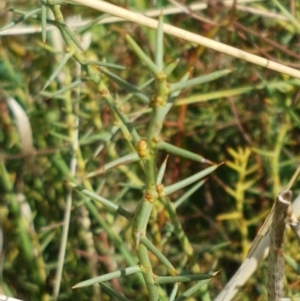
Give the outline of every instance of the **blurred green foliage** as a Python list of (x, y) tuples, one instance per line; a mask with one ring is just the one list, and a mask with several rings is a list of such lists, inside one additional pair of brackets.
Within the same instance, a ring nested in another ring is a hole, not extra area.
[[(240, 263), (272, 203), (276, 194), (287, 184), (299, 162), (299, 114), (300, 110), (299, 89), (300, 81), (169, 36), (164, 36), (165, 62), (170, 63), (180, 60), (168, 81), (177, 82), (189, 69), (191, 78), (226, 68), (235, 68), (234, 72), (227, 76), (182, 92), (164, 122), (162, 137), (173, 145), (187, 149), (218, 163), (227, 162), (209, 177), (205, 184), (176, 210), (187, 237), (194, 245), (196, 260), (207, 274), (214, 266), (223, 272), (208, 284), (212, 301)], [(32, 128), (35, 150), (30, 153), (23, 153), (14, 118), (3, 95), (0, 101), (0, 220), (3, 236), (0, 293), (15, 296), (23, 300), (51, 300), (61, 236), (67, 190), (62, 180), (74, 178), (71, 174), (73, 106), (78, 104), (80, 154), (75, 179), (79, 181), (108, 162), (127, 154), (127, 142), (118, 132), (113, 134), (114, 122), (113, 115), (91, 82), (81, 84), (80, 97), (76, 97), (76, 88), (54, 97), (49, 96), (85, 75), (78, 73), (75, 61), (71, 58), (56, 79), (41, 93), (44, 85), (61, 60), (64, 47), (54, 31), (49, 31), (46, 44), (41, 43), (41, 34), (2, 36), (0, 42), (0, 89), (18, 101), (28, 116)], [(299, 69), (299, 42), (297, 28), (288, 20), (276, 17), (258, 15), (259, 11), (281, 13), (274, 2), (253, 2), (248, 6), (258, 10), (254, 12), (238, 7), (226, 7), (216, 0), (206, 10), (194, 13), (221, 26), (198, 20), (190, 14), (183, 13), (166, 16), (165, 22)], [(97, 288), (70, 289), (77, 282), (127, 266), (123, 254), (103, 229), (102, 220), (123, 239), (123, 244), (132, 252), (130, 230), (124, 219), (108, 212), (97, 204), (90, 212), (85, 206), (87, 200), (74, 191), (68, 240), (59, 300), (97, 300)], [(92, 60), (116, 64), (126, 68), (122, 70), (109, 69), (137, 88), (151, 78), (150, 72), (140, 63), (127, 45), (122, 32), (128, 32), (150, 57), (155, 57), (155, 31), (127, 22), (97, 25), (87, 32), (85, 38), (91, 42), (84, 54)], [(133, 163), (127, 168), (117, 168), (88, 180), (92, 188), (102, 196), (129, 209), (134, 208), (142, 196), (141, 187), (143, 176), (139, 163)], [(151, 217), (151, 240), (166, 254), (173, 265), (188, 269), (191, 262), (182, 263), (182, 250), (173, 233), (175, 228), (161, 203)], [(141, 137), (145, 135), (150, 116), (144, 112), (145, 104), (135, 97), (125, 102), (128, 92), (108, 77), (102, 77), (116, 99), (120, 99), (123, 112), (132, 119)], [(203, 165), (170, 154), (163, 183), (170, 185), (199, 171)], [(240, 293), (239, 300), (263, 300), (265, 295), (266, 269), (264, 265)], [(145, 300), (145, 292), (136, 276), (126, 276), (110, 283), (115, 290), (126, 295), (131, 300)], [(125, 1), (119, 4), (132, 10), (141, 11), (169, 6), (168, 1)], [(99, 17), (99, 13), (85, 8), (67, 5), (62, 8), (65, 18), (78, 15), (83, 19)], [(296, 297), (300, 281), (292, 270), (288, 270), (287, 277), (290, 293)], [(296, 260), (300, 260), (296, 240), (288, 235), (287, 254)], [(28, 11), (40, 5), (35, 1), (14, 1), (12, 7)], [(299, 19), (299, 3), (295, 1), (280, 1), (283, 6)], [(151, 259), (155, 271), (166, 273), (154, 255)], [(6, 12), (3, 26), (19, 16)], [(154, 94), (154, 87), (152, 83), (143, 90), (150, 98)], [(170, 197), (175, 202), (185, 191), (181, 190)], [(40, 21), (26, 20), (27, 25), (38, 25)], [(247, 176), (236, 170), (243, 164)], [(112, 300), (104, 291), (101, 300)], [(171, 287), (165, 284), (164, 288), (169, 295)], [(94, 155), (99, 147), (104, 147), (100, 154)], [(166, 154), (162, 153), (160, 160), (164, 159)]]

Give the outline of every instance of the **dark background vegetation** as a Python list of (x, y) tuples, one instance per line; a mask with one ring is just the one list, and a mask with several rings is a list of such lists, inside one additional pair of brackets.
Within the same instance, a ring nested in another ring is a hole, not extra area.
[[(165, 35), (165, 64), (180, 58), (178, 66), (169, 78), (170, 82), (178, 80), (190, 69), (192, 77), (227, 68), (234, 68), (234, 72), (213, 82), (183, 91), (164, 123), (163, 138), (173, 144), (197, 153), (215, 162), (226, 162), (207, 179), (206, 183), (178, 208), (178, 215), (188, 237), (194, 246), (203, 272), (209, 272), (212, 267), (223, 270), (220, 276), (210, 282), (209, 289), (213, 299), (233, 274), (246, 254), (246, 247), (254, 238), (276, 195), (287, 183), (297, 167), (299, 159), (299, 109), (299, 80), (251, 64), (179, 39)], [(63, 179), (68, 178), (71, 155), (68, 120), (70, 112), (64, 95), (52, 98), (39, 93), (59, 61), (51, 35), (43, 45), (39, 34), (2, 36), (0, 40), (0, 89), (19, 102), (30, 120), (36, 152), (28, 155), (23, 153), (13, 117), (3, 97), (0, 102), (0, 218), (3, 235), (3, 247), (1, 255), (0, 292), (30, 301), (45, 300), (51, 296), (61, 236), (61, 225), (64, 214), (67, 189), (63, 186)], [(208, 9), (194, 13), (201, 16), (202, 21), (189, 14), (182, 13), (165, 17), (165, 22), (298, 69), (300, 54), (299, 30), (288, 20), (264, 16), (234, 7), (224, 7), (221, 1), (209, 1)], [(93, 300), (93, 288), (71, 290), (72, 285), (92, 276), (86, 235), (91, 234), (97, 255), (95, 269), (98, 275), (126, 266), (123, 257), (94, 218), (86, 210), (81, 196), (75, 192), (62, 282), (60, 300)], [(127, 31), (151, 57), (155, 56), (154, 31), (135, 24), (123, 22), (94, 26), (90, 31), (92, 40), (86, 55), (126, 67), (126, 70), (113, 71), (134, 85), (140, 85), (152, 76), (129, 50), (122, 32)], [(94, 157), (94, 153), (113, 124), (112, 116), (92, 85), (86, 84), (81, 89), (79, 136), (81, 153), (85, 173), (92, 172), (115, 157), (127, 154), (122, 135), (116, 134), (100, 154)], [(116, 169), (90, 180), (91, 185), (103, 196), (113, 201), (120, 197), (125, 207), (132, 208), (141, 197), (140, 190), (124, 188), (123, 182), (135, 186), (122, 171)], [(200, 170), (203, 165), (171, 155), (163, 183), (171, 184)], [(244, 288), (236, 300), (263, 300), (266, 292), (266, 267), (265, 263)], [(110, 214), (99, 207), (99, 215), (115, 228), (130, 250), (130, 229), (122, 218)], [(132, 300), (142, 300), (134, 277), (127, 276), (112, 283), (113, 288), (124, 293)], [(172, 5), (167, 1), (111, 1), (115, 4), (138, 12)], [(71, 59), (64, 69), (64, 80), (54, 80), (46, 90), (53, 93), (76, 79), (76, 64)], [(162, 249), (175, 266), (180, 264), (182, 250), (172, 235)], [(173, 231), (166, 214), (162, 209), (155, 218), (162, 237), (149, 234), (158, 246), (163, 236)], [(63, 9), (65, 17), (79, 15), (84, 19), (97, 17), (100, 13), (85, 8), (66, 5)], [(282, 14), (273, 1), (258, 1), (248, 5), (264, 12)], [(290, 292), (296, 296), (300, 283), (296, 273), (287, 266), (287, 281)], [(38, 1), (7, 1), (6, 6), (28, 11), (40, 5)], [(294, 238), (288, 234), (286, 253), (299, 261), (298, 247)], [(280, 0), (281, 4), (297, 19), (300, 9), (298, 1)], [(112, 94), (122, 99), (128, 92), (105, 77)], [(149, 120), (149, 115), (144, 114), (134, 123), (142, 137)], [(21, 229), (30, 237), (33, 257), (27, 258)], [(29, 217), (24, 218), (18, 198), (23, 195), (30, 209)], [(131, 114), (142, 109), (142, 103), (127, 102), (125, 109)], [(1, 26), (8, 24), (16, 15), (2, 10)], [(213, 93), (214, 97), (189, 103), (192, 97)], [(133, 174), (144, 178), (138, 166), (133, 164), (130, 169)], [(244, 176), (232, 167), (241, 168), (245, 165), (244, 171), (254, 169)], [(234, 89), (250, 87), (247, 93), (233, 93)], [(38, 283), (39, 273), (45, 273), (45, 283)], [(173, 202), (182, 195), (182, 191), (171, 196)], [(238, 194), (237, 199), (228, 193), (228, 187)], [(27, 20), (26, 25), (39, 25), (38, 21)], [(78, 166), (77, 180), (85, 176)], [(153, 257), (154, 270), (159, 270), (159, 265)], [(102, 300), (113, 300), (105, 293)], [(293, 189), (295, 195), (298, 191), (296, 182)], [(185, 6), (193, 2), (181, 0)], [(238, 154), (233, 159), (230, 150)], [(229, 91), (225, 98), (221, 91)], [(90, 225), (84, 226), (85, 218)]]

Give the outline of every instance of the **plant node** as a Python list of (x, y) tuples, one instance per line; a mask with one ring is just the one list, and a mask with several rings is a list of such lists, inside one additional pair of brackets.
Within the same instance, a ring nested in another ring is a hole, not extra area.
[(162, 81), (166, 80), (166, 75), (164, 71), (162, 71), (158, 74), (157, 74), (156, 78), (157, 80), (162, 82)]
[(155, 199), (152, 193), (153, 192), (147, 191), (145, 194), (145, 200), (146, 200), (151, 203), (154, 203), (155, 201)]
[(148, 154), (148, 145), (146, 140), (139, 140), (137, 144), (136, 148), (138, 155), (142, 158), (146, 157)]
[(164, 190), (164, 185), (163, 184), (159, 184), (156, 186), (156, 190), (157, 192), (159, 197), (163, 197), (165, 195)]
[(166, 98), (164, 97), (155, 95), (151, 100), (152, 107), (153, 106), (165, 106), (166, 104)]
[(109, 93), (108, 89), (105, 88), (99, 91), (101, 96), (105, 97), (109, 95)]
[(155, 135), (152, 139), (152, 141), (156, 144), (160, 142), (161, 140), (161, 138), (158, 134), (156, 137)]

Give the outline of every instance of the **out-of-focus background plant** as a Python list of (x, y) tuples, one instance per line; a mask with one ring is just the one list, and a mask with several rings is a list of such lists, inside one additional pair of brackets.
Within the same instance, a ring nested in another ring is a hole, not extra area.
[[(148, 178), (147, 155), (143, 155), (143, 140), (149, 138), (152, 119), (151, 107), (165, 87), (175, 91), (166, 98), (175, 103), (162, 121), (162, 130), (158, 138), (169, 143), (161, 146), (155, 157), (161, 183), (167, 188), (202, 171), (215, 166), (212, 162), (225, 163), (210, 174), (206, 180), (181, 189), (177, 186), (167, 200), (162, 194), (154, 207), (148, 223), (147, 234), (150, 241), (172, 264), (178, 272), (209, 273), (222, 269), (202, 290), (188, 300), (213, 300), (243, 260), (277, 193), (286, 185), (298, 164), (300, 113), (299, 90), (300, 80), (165, 34), (157, 39), (161, 32), (104, 15), (97, 11), (66, 1), (3, 1), (0, 22), (4, 30), (0, 32), (0, 174), (1, 269), (0, 293), (24, 300), (114, 300), (109, 289), (124, 295), (130, 300), (147, 300), (148, 294), (142, 278), (136, 275), (115, 278), (107, 283), (111, 287), (101, 286), (72, 289), (79, 282), (139, 263), (130, 223), (123, 217), (133, 218), (125, 212), (133, 212), (142, 198)], [(113, 1), (116, 5), (157, 18), (163, 12), (163, 22), (170, 24), (299, 70), (299, 1), (214, 1), (206, 2), (176, 1), (140, 1)], [(266, 293), (266, 267), (264, 263), (239, 294), (239, 300), (264, 300)], [(288, 294), (299, 298), (299, 280), (295, 271), (299, 257), (296, 239), (288, 235), (287, 256), (295, 260), (287, 270)], [(110, 201), (110, 210), (91, 200), (88, 195), (72, 191), (66, 180), (80, 185), (89, 191)], [(148, 252), (152, 267), (156, 275), (170, 275), (155, 253)], [(160, 284), (160, 300), (168, 300), (173, 288), (171, 284)], [(180, 82), (208, 75), (208, 80), (180, 87)], [(134, 43), (154, 62), (158, 69), (138, 56)], [(195, 282), (179, 283), (179, 294), (191, 287)], [(163, 71), (168, 80), (163, 87), (156, 70)], [(112, 209), (119, 206), (128, 210), (119, 215)], [(199, 155), (180, 153), (179, 148)], [(67, 23), (54, 24), (54, 19)], [(200, 156), (208, 160), (201, 163)], [(209, 79), (213, 73), (216, 79)]]

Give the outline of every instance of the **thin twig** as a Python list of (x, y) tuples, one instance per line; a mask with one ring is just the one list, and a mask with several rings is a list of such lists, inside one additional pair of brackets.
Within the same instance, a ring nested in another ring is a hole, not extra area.
[[(236, 48), (213, 40), (168, 24), (163, 24), (163, 31), (168, 34), (184, 40), (198, 44), (208, 48), (249, 62), (263, 67), (272, 70), (292, 76), (300, 79), (300, 71), (286, 66), (249, 53)], [(76, 3), (107, 13), (150, 28), (156, 29), (158, 26), (158, 21), (145, 16), (139, 13), (132, 12), (123, 8), (111, 4), (104, 1), (96, 0), (72, 0), (72, 2)]]
[(244, 127), (239, 116), (239, 114), (234, 102), (235, 101), (231, 98), (233, 97), (228, 97), (229, 101), (230, 107), (234, 116), (235, 121), (238, 128), (242, 134), (242, 135), (249, 145), (253, 145), (253, 142), (250, 136), (246, 131), (244, 128)]
[(167, 0), (170, 2), (175, 6), (179, 8), (184, 12), (187, 14), (188, 14), (195, 19), (196, 19), (205, 23), (207, 23), (215, 26), (219, 26), (221, 25), (217, 23), (204, 17), (197, 15), (199, 14), (194, 13), (192, 9), (187, 6), (182, 4), (175, 0)]
[(288, 55), (297, 59), (298, 60), (300, 59), (300, 55), (292, 51), (285, 46), (278, 43), (268, 38), (263, 36), (261, 33), (257, 32), (256, 32), (250, 28), (248, 28), (240, 23), (238, 22), (234, 22), (235, 27), (243, 31), (253, 35), (257, 37), (261, 40), (269, 44), (280, 51), (287, 54)]
[[(18, 25), (3, 31), (0, 30), (0, 36), (17, 35), (29, 34), (41, 32), (42, 30), (41, 26), (32, 26), (24, 25), (20, 26)], [(289, 20), (284, 16), (277, 13), (265, 11), (247, 6), (237, 5), (236, 8), (238, 11), (242, 11), (250, 13), (256, 15), (269, 18), (275, 18), (281, 20)], [(179, 14), (184, 12), (181, 7), (175, 7), (164, 7), (163, 11), (160, 9), (153, 9), (143, 12), (143, 14), (149, 17), (156, 17), (163, 13), (163, 15), (172, 15)], [(196, 11), (203, 10), (207, 9), (207, 3), (202, 3), (196, 2), (189, 5), (184, 6), (193, 13)], [(85, 25), (92, 20), (88, 19), (87, 20), (73, 21), (67, 22), (67, 25), (71, 28), (76, 28)], [(108, 17), (104, 19), (98, 24), (106, 24), (111, 23), (122, 22), (125, 20), (120, 18), (114, 17)], [(228, 7), (231, 7), (233, 1), (224, 1), (223, 4)], [(56, 27), (52, 25), (49, 25), (45, 27), (47, 31), (55, 29)]]

